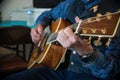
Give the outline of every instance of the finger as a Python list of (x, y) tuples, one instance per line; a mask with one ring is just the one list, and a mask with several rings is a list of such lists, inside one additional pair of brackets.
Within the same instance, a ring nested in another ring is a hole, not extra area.
[(38, 24), (36, 28), (38, 33), (41, 34), (42, 34), (43, 28), (44, 27), (40, 24)]
[(69, 37), (74, 36), (74, 34), (71, 28), (70, 27), (66, 27), (68, 28), (65, 28), (64, 33)]
[(34, 37), (40, 37), (40, 35), (37, 31), (36, 29), (32, 29), (31, 31), (31, 35)]
[(41, 34), (42, 34), (42, 30), (39, 26), (38, 28), (38, 33)]
[(57, 40), (63, 47), (64, 45), (65, 44), (63, 39), (59, 36), (59, 38), (58, 36), (56, 40)]
[(32, 29), (30, 34), (31, 34), (32, 41), (35, 43), (37, 43), (40, 39), (40, 35), (33, 30), (32, 32)]
[(71, 41), (69, 40), (63, 40), (62, 37), (58, 37), (58, 42), (65, 48), (67, 48), (71, 46)]
[(31, 34), (31, 37), (34, 38), (40, 38), (40, 35), (36, 34), (35, 36), (35, 34)]
[(78, 16), (76, 16), (75, 19), (76, 23), (79, 23), (80, 20)]
[(58, 34), (57, 39), (58, 42), (63, 46), (64, 46), (64, 42), (67, 41), (67, 37), (68, 38), (64, 32), (63, 31), (62, 29)]
[(71, 41), (70, 41), (68, 36), (64, 33), (64, 30), (61, 30), (58, 34), (57, 40), (64, 48), (68, 48), (71, 44)]
[(64, 31), (65, 30), (61, 30), (59, 33), (59, 36), (64, 40), (68, 40), (69, 37), (68, 37)]
[(35, 44), (39, 42), (40, 38), (35, 37), (37, 38), (32, 38), (32, 40)]
[(31, 29), (31, 35), (35, 35), (34, 36), (38, 34), (36, 29)]
[(36, 44), (38, 42), (33, 38), (32, 37), (32, 42)]
[(72, 42), (70, 43), (73, 44), (77, 42), (77, 36), (73, 35), (75, 36), (72, 36), (68, 39)]

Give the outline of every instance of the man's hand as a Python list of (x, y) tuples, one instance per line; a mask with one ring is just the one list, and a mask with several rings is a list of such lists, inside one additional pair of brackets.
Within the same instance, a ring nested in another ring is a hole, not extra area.
[(31, 33), (30, 33), (32, 40), (35, 44), (38, 43), (38, 42), (41, 38), (43, 30), (43, 26), (40, 24), (38, 24), (36, 28), (31, 29)]
[[(82, 41), (79, 37), (78, 35), (77, 37), (77, 35), (73, 33), (72, 29), (69, 27), (68, 27), (64, 29), (59, 31), (57, 38), (57, 40), (64, 48), (68, 48), (78, 52), (80, 56), (81, 56), (92, 53), (93, 51), (93, 47), (92, 46), (87, 44), (88, 40), (84, 39)], [(76, 20), (79, 20), (77, 16), (75, 19)], [(79, 21), (75, 21), (77, 22)]]

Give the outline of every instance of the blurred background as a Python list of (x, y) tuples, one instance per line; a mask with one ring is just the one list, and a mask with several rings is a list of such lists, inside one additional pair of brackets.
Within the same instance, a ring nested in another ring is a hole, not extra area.
[(60, 2), (64, 0), (0, 0), (0, 76), (1, 74), (0, 79), (1, 80), (6, 76), (20, 71), (28, 69), (27, 68), (27, 64), (31, 55), (33, 50), (34, 50), (34, 44), (31, 39), (30, 32), (31, 28), (34, 28), (35, 26), (35, 21), (38, 16), (44, 11), (46, 10), (50, 10), (50, 9), (55, 6)]

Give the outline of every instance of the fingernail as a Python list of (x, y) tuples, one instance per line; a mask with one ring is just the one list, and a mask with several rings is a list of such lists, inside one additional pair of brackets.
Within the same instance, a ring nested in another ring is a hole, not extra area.
[(42, 32), (37, 32), (40, 34), (42, 34)]
[(40, 28), (38, 28), (38, 33), (41, 34), (42, 33)]

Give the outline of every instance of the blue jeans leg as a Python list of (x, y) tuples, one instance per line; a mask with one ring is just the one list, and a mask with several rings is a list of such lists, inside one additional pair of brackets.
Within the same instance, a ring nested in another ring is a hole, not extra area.
[(31, 69), (17, 73), (9, 76), (4, 79), (5, 80), (101, 80), (103, 79), (99, 79), (89, 74), (83, 73), (77, 73), (70, 71), (66, 70), (68, 69), (62, 70), (57, 70), (55, 71), (47, 67), (40, 67), (42, 68), (32, 69)]
[(32, 69), (31, 69), (17, 73), (9, 76), (4, 79), (5, 80), (64, 80), (62, 76), (57, 75), (57, 73), (53, 70), (47, 67), (40, 67), (42, 68)]
[(100, 79), (96, 77), (95, 78), (92, 74), (82, 73), (78, 73), (70, 71), (66, 71), (66, 77), (67, 79), (65, 80), (102, 80), (104, 79)]

